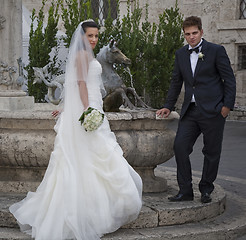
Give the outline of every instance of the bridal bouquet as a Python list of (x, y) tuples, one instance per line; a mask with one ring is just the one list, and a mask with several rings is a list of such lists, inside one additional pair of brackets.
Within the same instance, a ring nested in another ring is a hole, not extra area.
[(85, 110), (79, 119), (79, 120), (84, 127), (86, 131), (93, 131), (99, 128), (103, 122), (104, 118), (104, 114), (103, 114), (96, 109), (89, 107), (86, 111)]

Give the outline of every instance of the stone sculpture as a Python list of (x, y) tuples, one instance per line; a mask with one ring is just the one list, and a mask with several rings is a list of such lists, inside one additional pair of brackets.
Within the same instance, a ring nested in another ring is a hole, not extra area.
[(0, 84), (7, 85), (5, 86), (14, 85), (15, 83), (14, 75), (16, 72), (16, 68), (13, 66), (8, 66), (8, 64), (0, 60)]
[(5, 17), (0, 15), (0, 30), (4, 29), (5, 25), (4, 27), (5, 20), (6, 21)]
[[(125, 107), (130, 109), (143, 108), (149, 108), (141, 99), (138, 95), (133, 87), (126, 87), (126, 86), (121, 78), (116, 72), (113, 67), (113, 63), (122, 64), (128, 67), (131, 63), (131, 60), (124, 55), (121, 51), (116, 45), (115, 41), (111, 41), (108, 45), (103, 47), (98, 54), (96, 58), (101, 63), (102, 67), (102, 78), (104, 87), (106, 91), (106, 95), (103, 100), (103, 106), (105, 111), (110, 112), (115, 112), (119, 111), (119, 107), (123, 105)], [(48, 71), (49, 65), (44, 66), (46, 67), (41, 68), (33, 67), (35, 78), (33, 84), (44, 82), (48, 89), (48, 98), (50, 102), (56, 105), (60, 102), (63, 96), (63, 86), (65, 79), (65, 73), (58, 76), (52, 76)], [(59, 98), (55, 98), (55, 92), (58, 87), (61, 93)]]
[[(131, 63), (131, 60), (124, 55), (118, 47), (116, 47), (116, 41), (111, 41), (108, 45), (103, 47), (98, 54), (96, 58), (101, 63), (102, 67), (102, 76), (103, 84), (107, 94), (104, 98), (104, 110), (108, 112), (115, 112), (119, 111), (119, 107), (122, 105), (127, 108), (134, 109), (139, 107), (144, 108), (149, 108), (141, 99), (138, 95), (133, 87), (126, 87), (126, 86), (120, 76), (116, 72), (113, 67), (114, 63), (122, 64), (128, 67)], [(133, 101), (130, 100), (130, 95)]]
[(21, 86), (28, 80), (25, 78), (24, 71), (23, 73), (25, 65), (24, 64), (21, 57), (17, 59), (18, 65), (18, 71), (19, 75), (16, 81), (16, 84)]
[[(63, 85), (65, 81), (65, 74), (60, 74), (62, 75), (55, 76), (48, 72), (49, 64), (48, 64), (42, 68), (34, 67), (33, 66), (34, 74), (35, 78), (34, 79), (33, 84), (44, 82), (45, 84), (48, 88), (48, 92), (47, 96), (50, 102), (56, 105), (58, 105), (61, 100), (63, 96)], [(55, 98), (55, 92), (57, 88), (60, 90), (60, 96), (57, 98)]]

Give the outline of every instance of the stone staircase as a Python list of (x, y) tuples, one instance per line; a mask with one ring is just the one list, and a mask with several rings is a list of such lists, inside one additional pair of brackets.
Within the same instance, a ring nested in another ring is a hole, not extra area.
[[(168, 202), (167, 197), (177, 193), (175, 172), (170, 172), (156, 171), (156, 176), (161, 176), (165, 175), (168, 183), (168, 191), (161, 193), (143, 194), (143, 207), (138, 219), (132, 223), (124, 226), (114, 233), (105, 235), (102, 240), (139, 240), (143, 239), (160, 240), (172, 239), (193, 240), (197, 239), (202, 240), (238, 239), (243, 240), (243, 237), (246, 233), (246, 201), (234, 194), (227, 193), (217, 184), (212, 195), (213, 201), (207, 204), (201, 204), (199, 190), (195, 188), (195, 200), (190, 202), (172, 203)], [(0, 184), (2, 192), (0, 196), (0, 240), (27, 240), (32, 238), (20, 232), (15, 220), (8, 210), (9, 206), (23, 198), (26, 194), (13, 192), (13, 183), (10, 193), (7, 186), (4, 189), (4, 182)], [(198, 179), (194, 178), (195, 186), (197, 186)], [(6, 186), (11, 185), (6, 182)]]

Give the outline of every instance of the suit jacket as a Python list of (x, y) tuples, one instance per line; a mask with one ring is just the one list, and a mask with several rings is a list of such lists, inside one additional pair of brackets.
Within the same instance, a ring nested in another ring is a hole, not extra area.
[(225, 106), (233, 109), (235, 100), (236, 90), (236, 84), (235, 77), (232, 70), (228, 56), (224, 47), (219, 45), (208, 42), (203, 39), (201, 52), (204, 54), (203, 58), (198, 58), (196, 68), (193, 77), (190, 60), (190, 55), (188, 49), (188, 45), (185, 46), (176, 51), (175, 56), (175, 64), (172, 79), (164, 107), (173, 110), (181, 90), (183, 83), (185, 88), (184, 102), (183, 103), (180, 116), (182, 118), (187, 110), (191, 101), (192, 95), (194, 94), (197, 106), (202, 114), (206, 117), (209, 118), (215, 117), (220, 112), (222, 107)]

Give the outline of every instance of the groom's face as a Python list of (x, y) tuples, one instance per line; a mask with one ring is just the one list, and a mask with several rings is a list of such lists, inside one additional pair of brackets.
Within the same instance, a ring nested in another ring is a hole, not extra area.
[(201, 40), (203, 33), (203, 29), (199, 30), (197, 26), (192, 26), (184, 28), (184, 36), (189, 45), (193, 48), (194, 47), (198, 45)]

